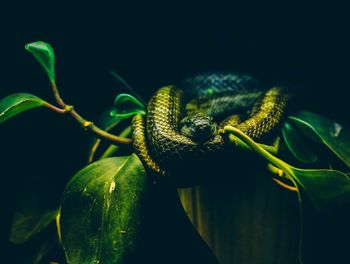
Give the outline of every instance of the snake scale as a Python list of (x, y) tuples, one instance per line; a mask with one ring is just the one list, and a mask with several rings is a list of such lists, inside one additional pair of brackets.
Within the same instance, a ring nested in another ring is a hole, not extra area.
[(217, 157), (226, 147), (225, 139), (221, 132), (225, 125), (235, 126), (256, 141), (260, 141), (271, 134), (280, 123), (284, 115), (289, 97), (288, 93), (282, 87), (262, 88), (254, 78), (244, 74), (222, 73), (205, 73), (187, 79), (178, 86), (171, 85), (163, 87), (156, 91), (149, 101), (146, 118), (138, 114), (132, 119), (133, 142), (136, 152), (147, 167), (158, 174), (171, 174), (179, 170), (204, 165), (210, 163), (213, 157)]

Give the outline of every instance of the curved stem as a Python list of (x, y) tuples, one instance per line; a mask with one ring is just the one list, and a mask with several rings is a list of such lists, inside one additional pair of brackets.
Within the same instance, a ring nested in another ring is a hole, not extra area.
[(275, 178), (273, 178), (271, 179), (277, 183), (277, 184), (286, 189), (290, 191), (292, 191), (297, 192), (298, 190), (296, 187), (288, 185), (289, 184), (286, 184), (279, 180)]
[(48, 108), (53, 111), (60, 114), (64, 114), (67, 113), (67, 110), (63, 108), (56, 107), (56, 106), (51, 104), (47, 102), (45, 102), (43, 106)]
[(51, 82), (51, 85), (53, 93), (57, 103), (62, 107), (64, 111), (70, 113), (71, 116), (86, 130), (88, 130), (94, 133), (96, 137), (103, 139), (105, 139), (114, 143), (121, 144), (131, 144), (132, 140), (128, 138), (123, 138), (112, 134), (107, 132), (106, 131), (101, 129), (95, 125), (92, 122), (85, 119), (81, 116), (74, 110), (73, 106), (69, 105), (66, 104), (61, 97), (56, 84), (57, 83)]
[[(120, 146), (112, 145), (110, 145), (103, 153), (99, 158), (100, 159), (106, 158), (109, 157), (117, 152), (120, 148)], [(131, 134), (131, 128), (132, 127), (128, 126), (118, 135), (121, 137), (126, 137), (126, 138), (130, 136)]]
[(297, 194), (299, 205), (299, 219), (300, 225), (299, 248), (299, 260), (302, 264), (301, 256), (302, 244), (303, 224), (302, 218), (303, 220), (303, 211), (302, 206), (301, 195), (296, 180), (293, 176), (294, 174), (292, 166), (274, 156), (253, 141), (250, 137), (246, 135), (240, 130), (234, 127), (230, 126), (224, 127), (224, 131), (231, 133), (239, 139), (251, 147), (255, 151), (260, 155), (266, 159), (271, 163), (277, 167), (285, 171), (288, 178), (293, 184), (295, 188)]
[[(96, 152), (100, 145), (102, 140), (100, 139), (95, 139), (95, 141), (91, 147), (90, 148), (89, 154), (88, 157), (88, 163), (91, 163), (94, 159), (94, 155), (95, 157)], [(115, 122), (111, 125), (105, 128), (105, 131), (109, 131), (118, 125), (119, 125), (121, 120), (117, 121), (119, 122)], [(119, 134), (120, 137), (129, 137), (127, 136), (126, 136)], [(113, 143), (112, 146), (115, 146)]]
[[(268, 167), (267, 165), (268, 170), (276, 176), (280, 178), (283, 178), (288, 179), (290, 178), (286, 177), (285, 172), (282, 170), (276, 167), (270, 163), (268, 163)], [(291, 186), (283, 182), (276, 178), (272, 177), (272, 180), (276, 182), (277, 184), (290, 191), (297, 191), (297, 188), (293, 186)]]
[(88, 163), (91, 163), (94, 159), (95, 154), (101, 142), (101, 139), (96, 139), (94, 143), (90, 148), (90, 151), (88, 157)]
[[(296, 181), (293, 177), (294, 173), (293, 172), (292, 166), (274, 156), (258, 144), (253, 141), (250, 137), (245, 134), (240, 130), (234, 127), (230, 126), (224, 126), (224, 131), (231, 133), (230, 138), (230, 140), (234, 140), (232, 136), (236, 137), (238, 140), (242, 141), (246, 144), (253, 150), (261, 156), (266, 159), (275, 166), (281, 169), (286, 172), (286, 176), (287, 175), (289, 180), (293, 183), (294, 187), (298, 189), (298, 185)], [(301, 192), (297, 191), (298, 197), (299, 202), (301, 202), (301, 198), (300, 193)]]
[(231, 133), (239, 139), (245, 143), (252, 149), (271, 163), (277, 167), (285, 169), (286, 173), (291, 173), (290, 167), (291, 166), (274, 156), (262, 147), (257, 144), (249, 137), (240, 130), (234, 127), (230, 126), (224, 126), (224, 131)]
[(61, 229), (60, 220), (60, 209), (55, 219), (56, 224), (56, 228), (59, 241), (62, 243)]
[(59, 93), (57, 86), (55, 82), (51, 82), (51, 86), (56, 102), (63, 108), (65, 108), (65, 104), (66, 105), (62, 99)]
[[(247, 150), (251, 151), (251, 147), (248, 145), (246, 143), (236, 136), (232, 134), (228, 135), (230, 142), (241, 149)], [(255, 143), (265, 150), (272, 154), (276, 154), (278, 153), (279, 143), (280, 138), (277, 138), (273, 146), (268, 145), (259, 143)]]

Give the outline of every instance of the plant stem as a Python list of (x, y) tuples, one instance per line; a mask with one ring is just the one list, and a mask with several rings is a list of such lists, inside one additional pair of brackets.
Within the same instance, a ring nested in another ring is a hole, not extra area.
[(56, 102), (63, 108), (65, 108), (66, 105), (62, 99), (59, 93), (57, 86), (55, 82), (51, 82), (51, 86)]
[(57, 107), (47, 102), (45, 102), (43, 106), (48, 108), (53, 111), (60, 114), (64, 114), (68, 112), (67, 111), (66, 109)]
[[(73, 106), (69, 105), (66, 104), (61, 97), (56, 84), (55, 82), (51, 82), (51, 85), (54, 96), (56, 101), (63, 109), (59, 110), (63, 113), (70, 113), (71, 116), (86, 130), (90, 131), (94, 133), (96, 137), (110, 141), (113, 143), (122, 144), (124, 145), (133, 143), (131, 142), (133, 141), (129, 138), (125, 138), (114, 135), (103, 130), (93, 124), (93, 122), (86, 120), (75, 111)], [(55, 110), (57, 113), (57, 106)], [(51, 106), (50, 108), (54, 110)]]
[[(242, 149), (251, 151), (252, 149), (251, 147), (239, 138), (236, 136), (232, 134), (228, 135), (228, 136), (230, 140), (229, 141), (236, 146)], [(259, 146), (270, 153), (275, 154), (279, 151), (278, 150), (279, 139), (275, 141), (278, 142), (274, 144), (277, 144), (272, 146), (258, 143), (255, 143), (259, 145)]]
[[(285, 172), (279, 168), (276, 167), (270, 163), (268, 163), (267, 169), (272, 173), (278, 177), (281, 178), (289, 179), (290, 178), (286, 177)], [(283, 182), (276, 178), (272, 177), (272, 180), (276, 182), (279, 185), (288, 190), (293, 191), (297, 191), (297, 188), (293, 186), (291, 186)]]
[[(117, 152), (120, 148), (120, 146), (112, 145), (110, 145), (103, 153), (99, 158), (100, 159), (106, 158), (109, 157)], [(128, 126), (119, 134), (119, 136), (124, 137), (129, 137), (131, 133), (131, 128), (132, 127)]]
[[(267, 160), (275, 166), (281, 169), (285, 172), (288, 177), (288, 178), (293, 184), (295, 188), (299, 188), (296, 181), (293, 177), (294, 174), (292, 166), (291, 166), (285, 162), (279, 159), (270, 153), (261, 146), (253, 141), (250, 137), (245, 134), (240, 130), (234, 127), (230, 126), (225, 126), (223, 130), (232, 134), (229, 137), (230, 141), (235, 140), (234, 137), (235, 137), (240, 141), (246, 144), (253, 150), (261, 156)], [(301, 203), (301, 199), (299, 191), (298, 190), (298, 199)]]
[[(302, 245), (303, 221), (303, 213), (301, 196), (298, 185), (296, 181), (293, 176), (294, 174), (292, 166), (274, 156), (270, 153), (254, 142), (250, 137), (245, 134), (240, 130), (234, 127), (230, 126), (224, 127), (224, 131), (231, 133), (239, 139), (251, 147), (255, 151), (260, 155), (266, 159), (271, 163), (285, 172), (289, 180), (293, 183), (294, 187), (288, 185), (283, 187), (291, 188), (291, 190), (296, 191), (298, 199), (299, 205), (299, 219), (300, 225), (299, 246), (299, 262), (302, 263), (301, 254)], [(283, 183), (277, 180), (277, 184)]]
[(297, 192), (298, 190), (296, 187), (288, 185), (289, 184), (286, 184), (279, 180), (275, 178), (273, 178), (271, 179), (277, 183), (277, 184), (286, 189), (290, 191), (292, 191)]
[[(94, 159), (94, 155), (95, 157), (96, 152), (100, 145), (102, 140), (100, 139), (96, 139), (92, 146), (91, 145), (88, 157), (88, 163), (91, 163)], [(116, 122), (109, 126), (105, 128), (105, 131), (109, 131), (115, 127), (119, 124), (120, 124), (120, 120), (117, 122)], [(129, 136), (124, 136), (119, 134), (120, 137), (127, 137)], [(113, 143), (112, 146), (115, 146)]]
[(279, 177), (286, 178), (285, 175), (284, 171), (279, 168), (275, 166), (270, 163), (268, 163), (267, 168), (270, 172), (278, 176)]
[[(286, 169), (286, 172), (291, 173), (290, 167), (291, 166), (274, 156), (256, 143), (249, 137), (240, 130), (234, 127), (230, 126), (224, 126), (224, 131), (231, 133), (239, 139), (245, 143), (252, 149), (266, 159), (271, 163), (277, 167), (281, 168)], [(230, 137), (231, 141), (234, 138)]]
[(61, 231), (60, 218), (60, 209), (55, 219), (56, 221), (56, 226), (58, 238), (61, 243), (62, 241)]

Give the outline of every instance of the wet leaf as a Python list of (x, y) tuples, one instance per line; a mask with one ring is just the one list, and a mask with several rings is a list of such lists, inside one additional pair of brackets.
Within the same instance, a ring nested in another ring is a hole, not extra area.
[(316, 162), (318, 158), (317, 153), (315, 153), (303, 137), (301, 136), (299, 131), (294, 128), (293, 127), (287, 120), (283, 125), (282, 130), (283, 137), (285, 141), (288, 148), (295, 158), (300, 161), (304, 163), (314, 163)]
[(27, 93), (16, 93), (18, 94), (13, 94), (6, 97), (1, 100), (0, 101), (0, 123), (1, 123), (25, 111), (42, 106), (43, 106), (47, 103), (46, 102), (38, 97)]
[(350, 130), (338, 123), (331, 120), (310, 112), (302, 111), (293, 116), (287, 117), (290, 123), (297, 126), (305, 135), (318, 141), (322, 143), (326, 146), (341, 160), (350, 168)]
[(141, 210), (146, 182), (146, 174), (141, 162), (135, 154), (130, 156), (108, 158), (92, 163), (77, 173), (68, 184), (64, 192), (61, 208), (61, 214), (60, 219), (61, 227), (62, 241), (66, 254), (67, 259), (69, 263), (124, 263), (127, 256), (133, 252), (137, 243), (141, 221)]
[(55, 62), (55, 58), (54, 51), (50, 44), (47, 43), (42, 41), (37, 41), (35, 42), (29, 43), (25, 45), (25, 49), (30, 52), (32, 53), (35, 58), (41, 65), (44, 69), (48, 76), (52, 84), (53, 83), (55, 82), (55, 68), (54, 70)]

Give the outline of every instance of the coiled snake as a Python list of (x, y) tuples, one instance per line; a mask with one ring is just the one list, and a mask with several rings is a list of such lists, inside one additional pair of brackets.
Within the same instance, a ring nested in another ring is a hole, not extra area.
[(289, 96), (282, 87), (274, 87), (266, 89), (262, 88), (254, 78), (243, 74), (221, 73), (206, 73), (185, 80), (179, 87), (171, 85), (160, 88), (151, 98), (148, 105), (146, 118), (136, 114), (132, 121), (133, 142), (136, 152), (148, 168), (158, 174), (172, 174), (177, 171), (195, 166), (204, 167), (214, 157), (219, 155), (226, 148), (225, 140), (221, 132), (225, 125), (235, 126), (253, 139), (259, 141), (270, 135), (279, 124), (284, 114)]

